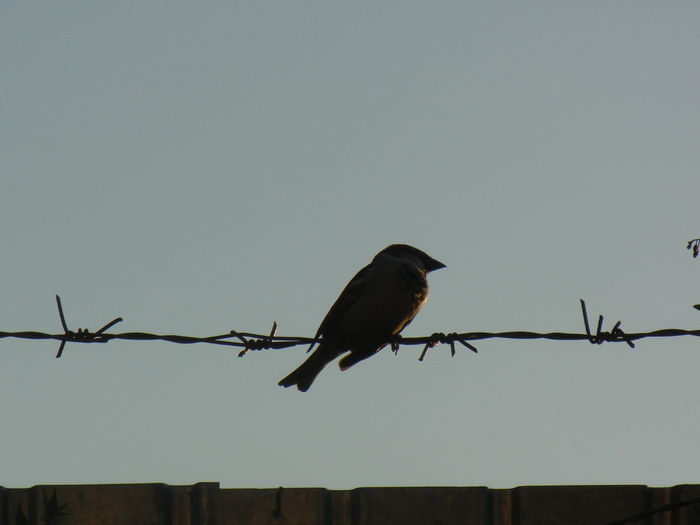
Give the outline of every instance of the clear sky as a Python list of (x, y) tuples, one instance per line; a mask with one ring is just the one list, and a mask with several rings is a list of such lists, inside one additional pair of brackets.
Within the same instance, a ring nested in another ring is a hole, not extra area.
[[(700, 30), (700, 4), (694, 1), (534, 2), (24, 2), (9, 0), (0, 4), (0, 227), (2, 248), (0, 330), (61, 331), (53, 296), (60, 293), (70, 327), (96, 329), (118, 315), (126, 319), (112, 330), (207, 335), (235, 330), (267, 333), (275, 320), (281, 335), (311, 336), (349, 278), (387, 244), (409, 242), (448, 265), (430, 276), (431, 299), (404, 335), (487, 330), (583, 331), (578, 298), (586, 299), (591, 317), (604, 313), (608, 330), (618, 318), (626, 331), (700, 327), (700, 263), (684, 248), (688, 239), (700, 236)], [(592, 346), (586, 342), (482, 341), (478, 355), (442, 346), (418, 363), (419, 347), (403, 347), (396, 357), (387, 350), (343, 373), (329, 365), (306, 395), (276, 384), (305, 358), (304, 349), (252, 353), (243, 358), (220, 347), (113, 341), (105, 345), (69, 345), (61, 359), (54, 358), (58, 343), (0, 339), (0, 485), (15, 487), (44, 483), (219, 482), (226, 487), (426, 485), (483, 485), (636, 483), (659, 485), (700, 482), (700, 340), (687, 338)]]

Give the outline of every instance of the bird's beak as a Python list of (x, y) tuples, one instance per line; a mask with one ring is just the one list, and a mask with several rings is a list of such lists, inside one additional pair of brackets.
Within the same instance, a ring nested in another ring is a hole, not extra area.
[(446, 265), (434, 259), (431, 258), (430, 257), (425, 266), (426, 267), (426, 271), (429, 272), (440, 269), (446, 267)]

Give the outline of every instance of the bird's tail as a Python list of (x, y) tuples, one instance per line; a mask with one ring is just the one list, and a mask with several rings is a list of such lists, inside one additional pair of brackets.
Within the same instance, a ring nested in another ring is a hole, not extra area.
[(306, 361), (302, 363), (299, 367), (278, 383), (281, 386), (287, 387), (295, 385), (301, 392), (306, 392), (314, 381), (317, 376), (329, 362), (333, 360), (338, 355), (327, 356), (327, 349), (324, 350), (323, 342), (309, 357)]

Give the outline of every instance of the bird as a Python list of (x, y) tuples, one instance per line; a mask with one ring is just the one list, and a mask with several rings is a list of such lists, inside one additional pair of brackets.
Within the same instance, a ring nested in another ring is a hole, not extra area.
[(299, 367), (278, 383), (282, 387), (296, 386), (299, 391), (306, 392), (325, 366), (343, 354), (348, 353), (339, 362), (339, 367), (343, 371), (378, 352), (389, 343), (381, 341), (397, 335), (409, 324), (425, 304), (428, 296), (427, 273), (447, 266), (422, 251), (407, 244), (392, 244), (376, 254), (370, 263), (359, 271), (345, 287), (320, 324), (314, 339), (322, 338), (318, 347)]

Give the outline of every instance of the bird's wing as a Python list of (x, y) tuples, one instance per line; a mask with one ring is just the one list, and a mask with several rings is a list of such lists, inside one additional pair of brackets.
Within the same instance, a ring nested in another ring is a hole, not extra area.
[(370, 272), (371, 264), (360, 270), (345, 287), (322, 321), (315, 336), (317, 339), (321, 334), (328, 335), (332, 335), (334, 328), (347, 311), (362, 295), (365, 289), (368, 275)]

